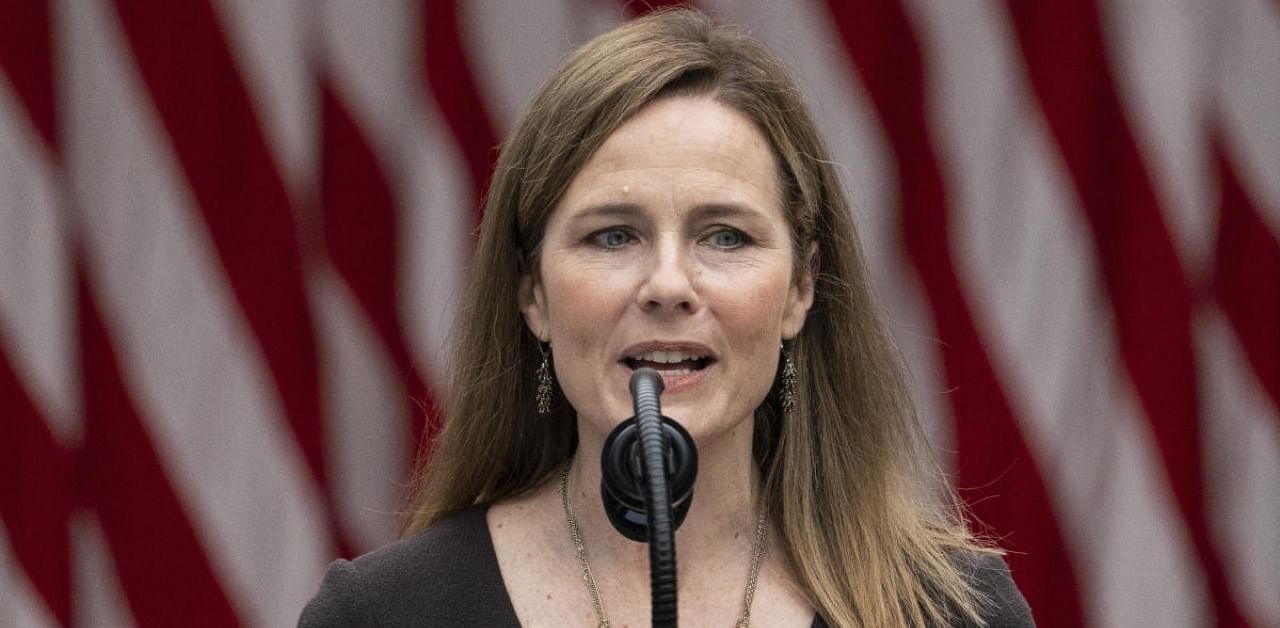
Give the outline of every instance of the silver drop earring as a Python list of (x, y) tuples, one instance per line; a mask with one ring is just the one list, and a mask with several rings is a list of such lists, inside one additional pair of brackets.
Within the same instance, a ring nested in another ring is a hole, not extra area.
[(783, 363), (781, 401), (785, 417), (790, 417), (795, 413), (797, 406), (797, 389), (798, 385), (796, 368), (790, 351), (782, 345)]
[(548, 352), (544, 350), (540, 343), (539, 347), (542, 354), (542, 361), (536, 373), (537, 387), (536, 397), (537, 411), (538, 415), (546, 415), (550, 413), (550, 405), (552, 393), (552, 378)]

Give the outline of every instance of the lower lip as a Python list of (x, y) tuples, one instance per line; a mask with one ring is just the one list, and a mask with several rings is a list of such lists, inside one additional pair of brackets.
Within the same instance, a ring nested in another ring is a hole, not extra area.
[[(679, 373), (665, 371), (653, 368), (662, 378), (663, 382), (663, 394), (675, 394), (686, 390), (702, 382), (708, 376), (708, 372), (716, 365), (712, 362), (705, 365), (702, 369)], [(628, 371), (634, 374), (635, 370), (628, 367)]]

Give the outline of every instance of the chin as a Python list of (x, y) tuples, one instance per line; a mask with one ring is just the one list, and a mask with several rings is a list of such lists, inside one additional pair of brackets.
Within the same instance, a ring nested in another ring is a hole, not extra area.
[(727, 437), (737, 434), (741, 430), (745, 430), (748, 435), (752, 432), (754, 423), (753, 413), (748, 413), (745, 420), (741, 420), (731, 423), (726, 423), (717, 419), (733, 413), (721, 410), (703, 410), (691, 408), (684, 408), (677, 405), (669, 409), (664, 407), (663, 414), (679, 422), (690, 434), (700, 448), (705, 446), (709, 447), (719, 444)]

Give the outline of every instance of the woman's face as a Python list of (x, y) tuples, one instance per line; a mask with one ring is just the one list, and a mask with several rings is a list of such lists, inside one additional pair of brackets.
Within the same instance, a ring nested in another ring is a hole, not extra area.
[(557, 382), (579, 416), (579, 426), (600, 438), (633, 412), (628, 383), (635, 367), (651, 366), (664, 376), (663, 413), (680, 421), (703, 446), (743, 425), (750, 427), (752, 413), (769, 392), (777, 368), (780, 341), (798, 334), (812, 300), (812, 281), (795, 273), (789, 228), (782, 209), (777, 166), (767, 141), (748, 118), (708, 97), (671, 97), (647, 105), (609, 137), (575, 178), (547, 222), (538, 271), (523, 282), (522, 309), (532, 332), (551, 346)]

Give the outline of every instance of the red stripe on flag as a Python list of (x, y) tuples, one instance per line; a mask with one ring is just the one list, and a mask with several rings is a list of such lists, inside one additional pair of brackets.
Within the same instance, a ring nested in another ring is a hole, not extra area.
[(495, 161), (499, 142), (481, 96), (467, 56), (466, 47), (461, 38), (457, 0), (423, 0), (425, 80), (462, 155), (471, 176), (473, 196), (476, 200), (475, 223), (479, 224), (483, 206), (482, 199)]
[[(74, 500), (73, 468), (69, 452), (58, 442), (26, 390), (8, 358), (0, 350), (0, 517), (4, 522), (15, 557), (54, 618), (64, 626), (72, 625), (70, 535), (69, 520)], [(35, 0), (0, 3), (0, 71), (9, 80), (29, 120), (52, 156), (59, 152), (53, 89), (52, 43), (48, 1)]]
[(279, 391), (289, 423), (314, 476), (321, 485), (327, 487), (315, 333), (304, 291), (302, 262), (293, 209), (219, 25), (208, 2), (175, 3), (162, 0), (122, 0), (115, 3), (139, 69), (171, 141), (237, 299), (257, 339)]
[(1114, 309), (1121, 355), (1152, 427), (1178, 507), (1186, 521), (1190, 539), (1203, 566), (1219, 626), (1244, 626), (1248, 624), (1230, 591), (1224, 567), (1210, 537), (1205, 509), (1196, 362), (1192, 341), (1190, 292), (1137, 145), (1126, 123), (1105, 55), (1101, 24), (1095, 3), (1032, 3), (1012, 1), (1007, 2), (1033, 88), (1068, 170), (1093, 231), (1104, 282)]
[(399, 312), (398, 268), (399, 254), (398, 210), (389, 184), (372, 149), (344, 105), (327, 82), (322, 87), (323, 139), (321, 153), (320, 190), (326, 246), (333, 263), (369, 317), (391, 356), (411, 401), (409, 413), (414, 444), (421, 446), (433, 439), (439, 420), (437, 406), (409, 352)]
[(1214, 293), (1238, 337), (1250, 365), (1276, 409), (1280, 412), (1280, 243), (1261, 215), (1239, 179), (1221, 142), (1213, 141), (1214, 162), (1220, 183), (1220, 212), (1217, 236)]
[(79, 480), (89, 505), (94, 507), (114, 559), (122, 588), (139, 626), (232, 626), (241, 624), (213, 571), (188, 516), (167, 477), (140, 416), (126, 388), (117, 357), (82, 270), (78, 274), (79, 325), (82, 356), (85, 424), (84, 444), (79, 463)]
[(958, 482), (976, 514), (1014, 552), (1007, 557), (1013, 574), (1042, 626), (1077, 626), (1083, 623), (1077, 580), (1042, 479), (984, 348), (954, 269), (948, 232), (948, 200), (927, 127), (924, 105), (924, 67), (916, 37), (901, 6), (891, 1), (845, 2), (830, 0), (828, 4), (847, 52), (854, 63), (892, 143), (898, 174), (904, 245), (921, 278), (934, 314), (955, 416)]
[(71, 606), (70, 547), (68, 523), (73, 501), (71, 457), (57, 441), (24, 388), (6, 356), (0, 350), (0, 517), (4, 522), (15, 557), (54, 617), (65, 627), (71, 624)]
[(32, 123), (50, 149), (56, 153), (59, 147), (55, 106), (52, 58), (52, 42), (48, 0), (20, 0), (0, 3), (0, 68), (5, 72), (28, 111)]

